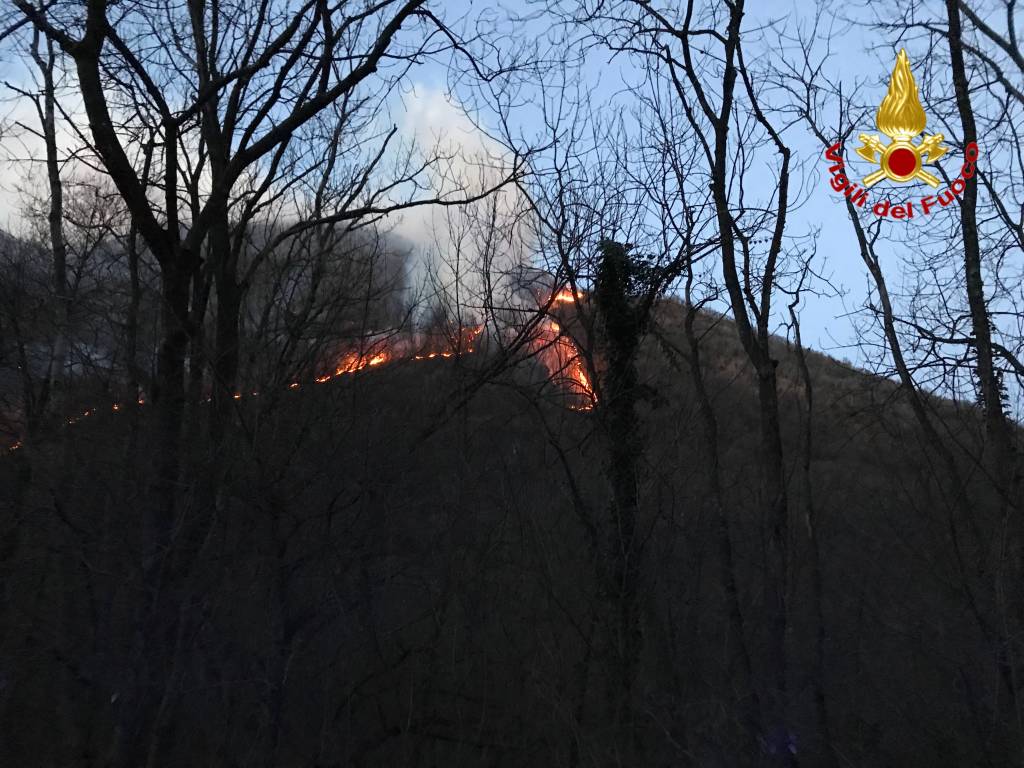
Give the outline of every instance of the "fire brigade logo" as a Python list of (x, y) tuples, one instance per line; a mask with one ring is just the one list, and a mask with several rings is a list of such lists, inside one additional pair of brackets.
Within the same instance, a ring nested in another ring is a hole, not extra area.
[(833, 190), (844, 195), (851, 212), (861, 208), (880, 218), (904, 220), (930, 216), (933, 212), (958, 203), (958, 199), (975, 173), (980, 152), (976, 142), (968, 142), (964, 148), (964, 159), (957, 177), (945, 189), (918, 199), (895, 202), (889, 199), (871, 200), (868, 191), (884, 178), (900, 186), (907, 182), (922, 181), (936, 190), (941, 184), (940, 178), (924, 169), (924, 165), (933, 165), (948, 152), (942, 133), (926, 135), (916, 144), (916, 139), (924, 133), (927, 121), (906, 51), (901, 48), (892, 72), (887, 93), (878, 109), (876, 119), (877, 129), (890, 140), (887, 144), (876, 134), (859, 133), (860, 146), (856, 149), (856, 154), (875, 168), (857, 183), (847, 169), (841, 142), (837, 142), (825, 150), (824, 157), (828, 162), (829, 184)]
[(939, 179), (922, 168), (924, 163), (933, 164), (947, 152), (947, 148), (942, 146), (943, 137), (941, 133), (926, 136), (917, 146), (912, 141), (925, 130), (927, 118), (919, 98), (918, 89), (910, 68), (909, 56), (902, 48), (897, 57), (886, 96), (879, 107), (876, 120), (878, 130), (891, 139), (887, 146), (876, 135), (861, 133), (859, 139), (863, 145), (856, 150), (860, 157), (881, 167), (861, 180), (864, 187), (869, 188), (884, 178), (899, 183), (915, 180), (923, 181), (936, 189), (939, 185)]

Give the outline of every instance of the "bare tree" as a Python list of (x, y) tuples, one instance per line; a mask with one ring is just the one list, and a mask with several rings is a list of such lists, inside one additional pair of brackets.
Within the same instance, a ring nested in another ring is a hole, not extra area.
[[(988, 596), (993, 584), (1000, 595), (1001, 567), (992, 574), (989, 562), (1001, 562), (1004, 530), (993, 550), (988, 547), (986, 530), (992, 523), (981, 504), (975, 502), (971, 469), (964, 467), (964, 457), (972, 454), (971, 444), (950, 430), (949, 418), (926, 390), (922, 379), (930, 366), (954, 373), (939, 380), (939, 392), (957, 395), (955, 372), (967, 361), (942, 358), (941, 339), (914, 317), (928, 297), (929, 288), (918, 286), (906, 311), (899, 306), (900, 295), (893, 292), (882, 255), (885, 249), (902, 252), (908, 238), (886, 228), (884, 222), (866, 220), (848, 196), (844, 204), (858, 248), (870, 276), (872, 293), (867, 307), (883, 338), (883, 350), (929, 448), (936, 455), (947, 492), (943, 510), (960, 595), (990, 650), (995, 676), (1012, 712), (1018, 709), (1012, 643), (1004, 633), (1006, 615), (995, 614)], [(841, 86), (823, 73), (811, 37), (800, 34), (799, 62), (791, 67), (789, 82), (795, 111), (821, 143), (824, 151), (836, 151), (858, 126), (869, 120), (870, 108), (857, 105), (858, 93), (844, 92)], [(965, 269), (962, 282), (953, 282), (953, 290), (968, 290), (971, 270), (980, 269), (979, 250), (965, 244)], [(975, 199), (964, 191), (962, 237), (977, 239), (974, 217)], [(1008, 501), (1006, 475), (989, 474), (1005, 508)], [(1000, 703), (989, 714), (1001, 730), (1008, 726)], [(993, 413), (985, 412), (987, 442), (992, 441)], [(827, 125), (833, 108), (838, 116), (838, 133)], [(998, 755), (1005, 745), (991, 745), (989, 755)], [(981, 272), (976, 271), (974, 289), (980, 289)], [(996, 417), (1005, 421), (1008, 417), (1000, 405)], [(939, 312), (950, 308), (949, 304), (939, 304)], [(845, 158), (838, 171), (846, 174)], [(948, 255), (947, 236), (942, 251)], [(987, 315), (988, 310), (980, 305), (976, 307)], [(991, 319), (980, 318), (991, 328)], [(926, 267), (925, 274), (938, 277)], [(998, 375), (989, 382), (997, 385)], [(983, 386), (981, 402), (986, 403)]]
[[(235, 391), (241, 287), (236, 274), (241, 238), (232, 243), (229, 207), (240, 182), (266, 167), (265, 176), (242, 201), (241, 227), (258, 209), (295, 137), (326, 111), (340, 104), (339, 124), (344, 124), (366, 97), (362, 90), (378, 70), (386, 69), (385, 93), (419, 55), (431, 52), (431, 28), (448, 31), (416, 1), (334, 11), (312, 1), (281, 16), (273, 8), (252, 9), (193, 3), (186, 9), (164, 8), (171, 25), (161, 29), (142, 5), (114, 9), (102, 1), (88, 4), (81, 24), (73, 7), (15, 4), (27, 20), (73, 61), (91, 135), (85, 136), (126, 203), (137, 231), (160, 266), (163, 337), (155, 383), (161, 452), (159, 479), (145, 513), (142, 553), (146, 600), (140, 612), (142, 646), (135, 653), (142, 667), (138, 684), (139, 706), (125, 708), (134, 721), (125, 725), (123, 760), (133, 764), (159, 748), (151, 726), (166, 707), (143, 693), (163, 690), (164, 660), (169, 652), (157, 652), (179, 625), (173, 599), (157, 597), (176, 523), (182, 415), (185, 403), (185, 361), (195, 318), (190, 316), (190, 289), (205, 251), (213, 266), (218, 302), (217, 350), (214, 359), (218, 413), (224, 413)], [(367, 186), (395, 131), (390, 131), (356, 172), (323, 223), (378, 216), (403, 205), (384, 197), (404, 180), (370, 190)], [(185, 219), (180, 197), (183, 177), (209, 189)], [(125, 132), (154, 136), (156, 150), (152, 155), (125, 141)], [(398, 39), (401, 27), (415, 20), (423, 24), (426, 34), (406, 44)], [(189, 43), (171, 32), (184, 9), (193, 35)], [(195, 61), (196, 77), (181, 65)], [(190, 157), (199, 127), (198, 155)], [(161, 201), (146, 193), (151, 188), (161, 191)]]

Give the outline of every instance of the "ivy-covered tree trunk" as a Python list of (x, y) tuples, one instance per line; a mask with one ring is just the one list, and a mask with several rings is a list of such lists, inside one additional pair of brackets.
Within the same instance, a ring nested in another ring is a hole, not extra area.
[(609, 447), (608, 477), (611, 487), (612, 501), (603, 539), (606, 548), (604, 560), (609, 612), (607, 625), (611, 642), (609, 665), (609, 702), (616, 738), (619, 762), (625, 765), (639, 759), (634, 700), (634, 684), (642, 640), (638, 600), (639, 548), (636, 530), (638, 507), (638, 469), (642, 448), (636, 425), (637, 381), (636, 354), (640, 339), (641, 319), (631, 297), (632, 269), (627, 246), (607, 240), (602, 242), (596, 289), (597, 306), (602, 318), (606, 370), (603, 378), (601, 411), (602, 421)]

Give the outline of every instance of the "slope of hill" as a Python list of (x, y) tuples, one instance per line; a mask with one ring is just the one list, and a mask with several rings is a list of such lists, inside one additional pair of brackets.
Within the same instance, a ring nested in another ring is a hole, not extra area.
[[(215, 457), (206, 453), (201, 413), (187, 424), (188, 463), (181, 480), (178, 549), (168, 567), (167, 587), (187, 596), (182, 635), (173, 638), (172, 686), (151, 743), (170, 763), (186, 765), (540, 766), (605, 764), (608, 758), (602, 635), (594, 627), (603, 597), (594, 577), (593, 521), (608, 512), (607, 445), (599, 410), (578, 412), (542, 395), (528, 370), (504, 376), (476, 390), (478, 364), (467, 358), (362, 370), (324, 386), (274, 394), (239, 406), (242, 426)], [(793, 538), (814, 510), (822, 563), (827, 721), (838, 751), (848, 765), (953, 766), (981, 764), (1001, 747), (976, 718), (978, 703), (998, 694), (989, 641), (971, 609), (988, 612), (995, 597), (977, 588), (985, 553), (953, 538), (944, 480), (894, 384), (814, 354), (809, 357), (816, 399), (808, 497), (797, 458), (805, 415), (795, 358), (778, 342)], [(141, 585), (137, 554), (143, 506), (152, 503), (152, 453), (143, 412), (108, 414), (0, 463), (6, 542), (0, 657), (2, 669), (0, 763), (98, 765), (109, 759), (131, 706), (128, 658), (140, 653), (131, 606)], [(713, 489), (684, 350), (679, 305), (666, 301), (640, 355), (644, 392), (639, 424), (644, 444), (640, 493), (642, 650), (637, 669), (638, 730), (649, 765), (742, 765), (740, 724), (728, 686), (733, 662), (724, 653), (722, 587), (714, 575)], [(728, 321), (705, 314), (699, 322), (721, 445), (721, 479), (755, 691), (768, 685), (766, 629), (759, 620), (764, 602), (764, 529), (757, 471), (757, 409), (751, 377)], [(807, 703), (814, 631), (809, 613), (811, 565), (793, 562), (790, 688)], [(809, 703), (794, 707), (787, 737), (812, 766), (819, 746), (804, 740), (814, 714)], [(950, 432), (970, 446), (977, 420), (949, 404), (938, 408)], [(980, 491), (972, 502), (981, 536), (998, 529), (998, 507)]]

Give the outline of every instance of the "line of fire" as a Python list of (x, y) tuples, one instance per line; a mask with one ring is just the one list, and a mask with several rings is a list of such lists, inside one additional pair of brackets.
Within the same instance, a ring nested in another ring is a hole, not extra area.
[[(547, 288), (555, 280), (545, 274), (541, 287), (532, 286), (525, 291), (537, 303), (504, 309), (513, 318), (496, 329), (489, 323), (444, 324), (425, 329), (394, 329), (366, 334), (355, 342), (340, 342), (332, 345), (332, 350), (308, 375), (290, 382), (286, 389), (294, 392), (310, 385), (321, 385), (365, 371), (427, 361), (456, 360), (493, 353), (510, 344), (521, 351), (514, 361), (521, 365), (532, 362), (539, 365), (545, 381), (555, 392), (555, 398), (569, 410), (586, 411), (594, 409), (598, 398), (574, 328), (577, 324), (576, 310), (589, 301), (588, 293), (571, 287)], [(72, 426), (101, 412), (120, 413), (133, 406), (144, 407), (149, 401), (145, 393), (140, 392), (136, 401), (116, 401), (103, 405), (93, 404), (79, 407), (64, 417), (63, 426)], [(233, 398), (238, 401), (261, 396), (261, 389), (235, 391)], [(16, 438), (3, 450), (14, 453), (24, 445), (21, 438)], [(207, 392), (200, 401), (205, 404), (213, 402), (212, 394)]]

